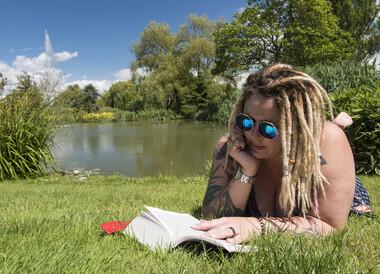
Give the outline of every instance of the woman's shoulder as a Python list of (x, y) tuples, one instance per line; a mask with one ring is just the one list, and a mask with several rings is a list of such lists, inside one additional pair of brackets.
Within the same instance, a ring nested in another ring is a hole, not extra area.
[(341, 127), (340, 127), (336, 124), (335, 123), (330, 121), (326, 121), (324, 124), (322, 139), (322, 144), (326, 142), (328, 143), (335, 142), (342, 142), (340, 141), (346, 142), (347, 140), (347, 138), (344, 132)]

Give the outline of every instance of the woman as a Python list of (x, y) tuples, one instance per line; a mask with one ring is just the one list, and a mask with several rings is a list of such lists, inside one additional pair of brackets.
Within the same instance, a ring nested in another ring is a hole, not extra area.
[(200, 222), (194, 229), (206, 231), (208, 236), (218, 239), (225, 239), (230, 242), (239, 243), (248, 240), (255, 234), (261, 234), (271, 231), (290, 231), (298, 233), (325, 234), (344, 227), (348, 217), (353, 199), (355, 187), (355, 167), (352, 152), (346, 136), (340, 127), (325, 118), (326, 113), (332, 114), (331, 102), (325, 90), (312, 78), (306, 74), (298, 71), (287, 65), (277, 64), (248, 77), (241, 96), (237, 100), (231, 115), (229, 125), (229, 135), (220, 140), (214, 154), (212, 169), (202, 208), (203, 215), (211, 217), (234, 216)]

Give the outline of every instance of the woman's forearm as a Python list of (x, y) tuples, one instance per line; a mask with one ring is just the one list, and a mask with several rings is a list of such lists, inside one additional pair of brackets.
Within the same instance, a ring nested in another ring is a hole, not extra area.
[(212, 217), (235, 216), (245, 216), (245, 210), (252, 186), (252, 184), (247, 184), (243, 183), (238, 180), (233, 179), (223, 190), (223, 187), (219, 185), (209, 185), (206, 191), (203, 203), (202, 210), (202, 215), (205, 217)]
[(304, 217), (288, 217), (290, 218), (271, 217), (263, 218), (264, 229), (268, 232), (290, 232), (302, 234), (322, 235), (326, 235), (330, 233), (335, 231), (335, 228), (326, 223), (319, 219), (309, 216)]

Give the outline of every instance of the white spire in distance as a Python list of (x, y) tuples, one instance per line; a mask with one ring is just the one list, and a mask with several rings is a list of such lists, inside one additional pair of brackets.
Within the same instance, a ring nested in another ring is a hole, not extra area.
[(49, 67), (53, 67), (54, 65), (54, 52), (47, 30), (45, 30), (45, 54), (47, 55), (49, 62)]

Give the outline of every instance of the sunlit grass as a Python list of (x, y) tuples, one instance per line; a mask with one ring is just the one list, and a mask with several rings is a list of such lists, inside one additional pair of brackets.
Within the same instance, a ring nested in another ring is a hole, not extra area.
[[(255, 273), (338, 273), (364, 273), (380, 271), (380, 218), (376, 215), (372, 217), (350, 217), (347, 229), (328, 237), (314, 237), (282, 235), (270, 235), (256, 239), (253, 243), (258, 247), (258, 252), (250, 254), (238, 254), (230, 257), (220, 252), (201, 254), (181, 249), (177, 249), (169, 252), (152, 252), (132, 239), (122, 235), (104, 236), (101, 232), (99, 225), (106, 221), (132, 219), (143, 209), (143, 205), (150, 205), (170, 210), (184, 212), (193, 212), (200, 206), (206, 185), (206, 177), (191, 177), (187, 178), (163, 177), (134, 179), (119, 176), (101, 177), (90, 177), (81, 182), (75, 177), (54, 176), (31, 180), (4, 181), (0, 185), (0, 272), (8, 273), (12, 272), (33, 273), (70, 272), (157, 273)], [(378, 211), (380, 200), (379, 188), (380, 184), (380, 177), (363, 177), (364, 184), (369, 188), (374, 210)]]

